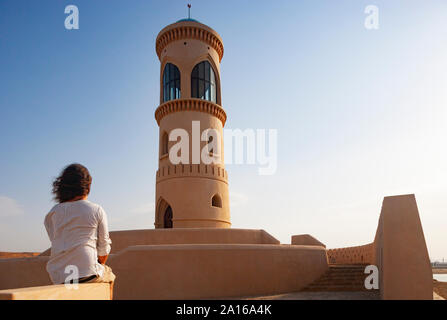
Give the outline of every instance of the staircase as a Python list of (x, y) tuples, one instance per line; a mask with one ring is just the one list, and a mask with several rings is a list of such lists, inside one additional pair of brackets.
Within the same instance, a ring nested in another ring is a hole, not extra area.
[(321, 277), (302, 290), (302, 291), (313, 292), (342, 291), (368, 291), (374, 293), (378, 293), (379, 290), (369, 290), (365, 288), (364, 281), (367, 276), (364, 272), (366, 265), (356, 264), (351, 265), (329, 265), (328, 271)]

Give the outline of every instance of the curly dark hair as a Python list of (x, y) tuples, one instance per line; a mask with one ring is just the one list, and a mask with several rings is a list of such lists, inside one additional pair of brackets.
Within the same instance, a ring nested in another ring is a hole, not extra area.
[(59, 177), (54, 180), (53, 185), (52, 193), (54, 194), (54, 198), (57, 202), (61, 203), (73, 200), (74, 198), (85, 196), (89, 194), (92, 180), (92, 178), (87, 168), (80, 164), (75, 163), (67, 166), (63, 170)]

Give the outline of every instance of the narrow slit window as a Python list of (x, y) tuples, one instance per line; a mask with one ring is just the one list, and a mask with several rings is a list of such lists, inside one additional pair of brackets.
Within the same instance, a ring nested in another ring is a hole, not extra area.
[(162, 136), (162, 140), (161, 153), (162, 156), (168, 154), (169, 148), (169, 140), (168, 135), (165, 131)]

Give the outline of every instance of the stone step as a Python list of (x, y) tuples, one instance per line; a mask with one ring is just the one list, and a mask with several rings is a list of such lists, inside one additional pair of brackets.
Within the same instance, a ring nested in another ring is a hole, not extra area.
[(363, 280), (367, 277), (365, 276), (329, 276), (325, 275), (325, 276), (318, 279), (319, 280), (336, 279), (344, 279), (359, 280)]
[(361, 267), (362, 268), (339, 268), (329, 267), (328, 271), (341, 272), (364, 272), (365, 268)]
[(308, 286), (308, 288), (315, 288), (332, 287), (344, 287), (355, 288), (359, 288), (361, 289), (365, 287), (363, 285), (346, 283), (341, 283), (339, 284), (316, 284)]
[(364, 284), (364, 280), (362, 279), (344, 279), (346, 278), (338, 279), (333, 279), (329, 278), (327, 279), (320, 279), (314, 282), (315, 283), (340, 283), (340, 282)]
[(363, 272), (353, 271), (349, 271), (337, 272), (330, 270), (325, 273), (328, 275), (354, 275), (361, 276), (367, 274), (362, 271)]
[(328, 270), (332, 270), (340, 272), (343, 271), (358, 271), (362, 272), (366, 269), (362, 267), (360, 268), (341, 268), (333, 267), (329, 267)]
[(351, 272), (341, 273), (340, 273), (329, 272), (325, 273), (325, 275), (330, 276), (363, 276), (368, 274), (360, 273)]
[(366, 264), (365, 266), (347, 266), (339, 265), (341, 266), (335, 265), (329, 265), (329, 268), (336, 270), (363, 270), (366, 268)]
[(322, 291), (369, 291), (364, 286), (364, 281), (367, 276), (364, 272), (366, 265), (330, 265), (326, 273), (320, 278), (315, 281), (304, 289), (301, 291), (315, 291), (313, 292)]
[(325, 274), (325, 275), (330, 276), (365, 276), (368, 274), (360, 273), (351, 272), (341, 273), (328, 272), (326, 273)]
[(365, 274), (324, 274), (324, 277), (339, 278), (343, 277), (354, 278), (362, 278), (368, 276)]
[(340, 292), (345, 291), (352, 291), (367, 292), (378, 291), (376, 290), (367, 290), (366, 288), (362, 287), (339, 286), (338, 286), (329, 286), (325, 287), (309, 287), (302, 290), (304, 292), (327, 292), (336, 291)]
[(341, 269), (329, 267), (328, 269), (329, 271), (338, 272), (364, 272), (365, 269), (364, 268), (356, 269), (358, 268), (354, 269), (344, 269), (346, 268)]
[(356, 280), (361, 281), (365, 279), (367, 277), (365, 276), (343, 276), (337, 277), (339, 276), (333, 277), (329, 276), (325, 276), (321, 278), (318, 280), (323, 280), (334, 279), (338, 280), (339, 279), (343, 279)]
[(363, 284), (364, 282), (364, 280), (362, 279), (320, 279), (314, 282), (315, 283), (338, 283), (342, 282), (351, 283), (356, 283)]
[(329, 263), (329, 267), (334, 268), (348, 268), (353, 269), (360, 268), (364, 268), (368, 265), (367, 264), (363, 264), (347, 265), (330, 264)]
[(337, 283), (321, 283), (313, 284), (307, 287), (317, 288), (315, 287), (322, 287), (339, 286), (357, 287), (363, 288), (364, 286), (363, 284), (347, 282), (341, 282)]

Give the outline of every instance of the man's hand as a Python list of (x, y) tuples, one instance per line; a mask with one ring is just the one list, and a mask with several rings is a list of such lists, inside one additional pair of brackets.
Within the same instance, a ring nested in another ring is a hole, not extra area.
[(103, 265), (105, 264), (108, 258), (108, 255), (104, 256), (99, 256), (98, 258), (98, 262)]

